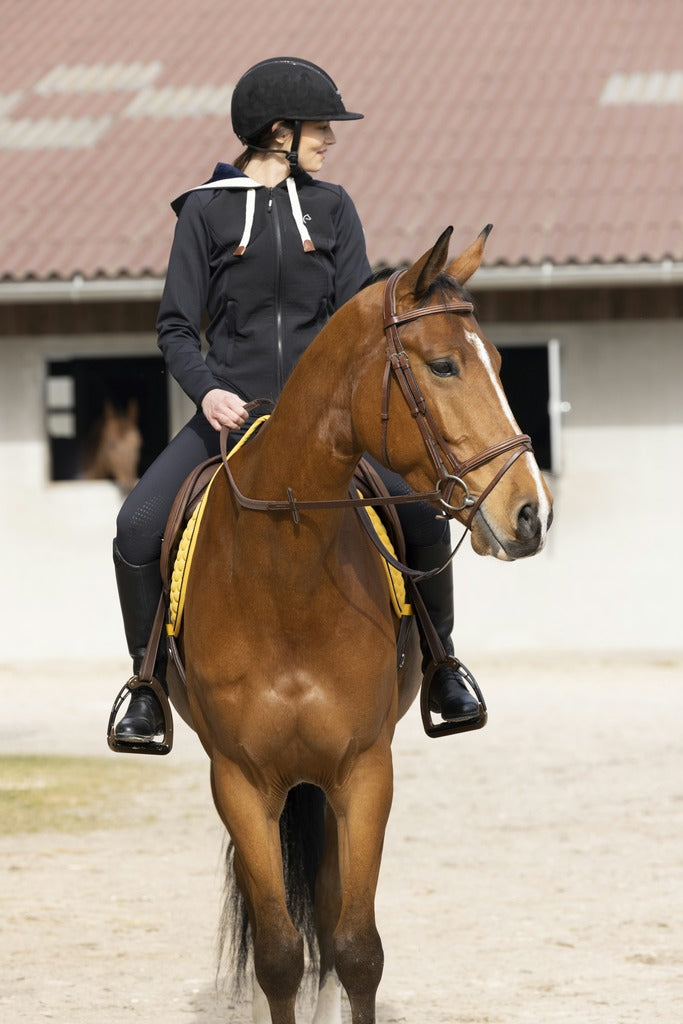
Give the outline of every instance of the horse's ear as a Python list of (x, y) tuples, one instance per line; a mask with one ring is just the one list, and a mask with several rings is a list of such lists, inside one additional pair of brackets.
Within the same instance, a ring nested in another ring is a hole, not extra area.
[(137, 423), (139, 416), (139, 403), (137, 398), (134, 396), (129, 399), (127, 410), (127, 417), (130, 422)]
[(110, 419), (114, 418), (115, 414), (114, 407), (112, 403), (109, 399), (105, 399), (103, 407), (103, 415), (105, 419)]
[(486, 241), (494, 225), (488, 224), (481, 232), (473, 244), (450, 264), (445, 272), (452, 278), (462, 285), (471, 277), (480, 266)]
[(411, 267), (406, 271), (400, 283), (401, 292), (412, 294), (418, 301), (427, 292), (437, 276), (442, 270), (447, 259), (449, 243), (453, 228), (448, 226), (438, 239), (433, 248), (428, 251)]

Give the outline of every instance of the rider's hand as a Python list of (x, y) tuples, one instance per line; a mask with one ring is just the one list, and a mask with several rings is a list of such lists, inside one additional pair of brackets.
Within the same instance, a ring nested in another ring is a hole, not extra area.
[(249, 417), (245, 407), (245, 403), (237, 394), (217, 388), (208, 392), (201, 401), (201, 408), (208, 422), (218, 431), (224, 426), (231, 430), (241, 427)]

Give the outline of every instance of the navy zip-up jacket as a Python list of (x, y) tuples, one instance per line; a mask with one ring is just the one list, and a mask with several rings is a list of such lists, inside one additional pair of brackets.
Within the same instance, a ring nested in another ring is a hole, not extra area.
[[(157, 322), (158, 342), (170, 372), (198, 407), (208, 391), (219, 386), (235, 392), (246, 400), (265, 397), (276, 400), (301, 354), (337, 308), (354, 295), (370, 274), (362, 228), (354, 204), (341, 186), (315, 180), (305, 173), (298, 173), (294, 180), (299, 211), (285, 181), (272, 189), (261, 186), (229, 165), (219, 164), (210, 182), (181, 196), (171, 206), (179, 215)], [(201, 328), (204, 311), (208, 313), (206, 361), (201, 354)], [(315, 250), (305, 251), (303, 235), (309, 235)]]

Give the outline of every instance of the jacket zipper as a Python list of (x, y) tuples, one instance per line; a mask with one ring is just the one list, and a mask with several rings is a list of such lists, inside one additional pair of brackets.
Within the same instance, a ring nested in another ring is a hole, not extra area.
[(284, 349), (283, 326), (283, 253), (282, 234), (280, 217), (277, 205), (274, 201), (274, 191), (271, 187), (267, 211), (273, 215), (273, 222), (276, 252), (275, 305), (276, 312), (277, 364), (278, 395), (282, 391), (284, 384)]

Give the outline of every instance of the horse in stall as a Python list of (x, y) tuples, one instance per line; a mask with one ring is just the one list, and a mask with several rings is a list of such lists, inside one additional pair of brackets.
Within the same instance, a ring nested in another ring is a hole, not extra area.
[(131, 397), (125, 410), (118, 410), (109, 399), (105, 401), (102, 413), (93, 424), (86, 443), (83, 458), (82, 479), (91, 480), (109, 479), (116, 482), (123, 494), (128, 494), (136, 484), (142, 443), (142, 436), (138, 425), (139, 407), (136, 399)]
[(181, 646), (192, 722), (208, 755), (214, 803), (232, 841), (234, 876), (246, 906), (255, 978), (256, 1017), (269, 1008), (272, 1024), (295, 1024), (295, 1002), (305, 969), (304, 938), (293, 922), (280, 828), (295, 793), (318, 794), (320, 855), (314, 866), (312, 915), (321, 980), (314, 1024), (341, 1021), (341, 986), (349, 998), (353, 1024), (372, 1024), (383, 965), (382, 943), (375, 924), (374, 901), (393, 788), (391, 743), (396, 723), (416, 698), (422, 678), (418, 643), (397, 669), (396, 630), (380, 556), (367, 539), (348, 493), (355, 468), (365, 451), (401, 474), (415, 492), (470, 529), (474, 551), (509, 561), (541, 550), (551, 518), (551, 499), (528, 442), (515, 423), (498, 378), (499, 355), (478, 326), (462, 286), (480, 265), (489, 226), (464, 253), (447, 265), (450, 228), (414, 266), (366, 287), (335, 314), (301, 358), (266, 425), (230, 459), (229, 470), (216, 476), (204, 513), (187, 590)]

